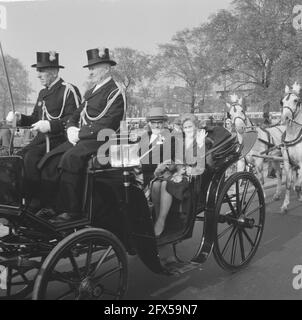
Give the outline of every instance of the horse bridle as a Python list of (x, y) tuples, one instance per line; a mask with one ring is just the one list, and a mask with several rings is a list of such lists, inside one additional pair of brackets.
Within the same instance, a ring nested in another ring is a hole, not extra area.
[[(302, 141), (302, 129), (301, 129), (297, 137), (294, 139), (290, 141), (286, 141), (286, 130), (282, 136), (282, 142), (284, 146), (288, 156), (290, 164), (293, 166), (295, 165), (293, 161), (290, 157), (289, 153), (288, 148), (296, 145)], [(294, 111), (290, 108), (286, 106), (283, 105), (283, 100), (281, 100), (281, 102), (282, 110), (287, 109), (289, 109), (292, 115), (292, 119), (289, 120), (290, 122), (300, 126), (301, 128), (302, 126), (302, 124), (294, 120), (298, 114), (300, 110), (301, 106), (301, 100), (299, 96), (294, 92), (289, 92), (287, 97), (286, 100), (288, 101), (291, 95), (293, 94), (297, 96), (299, 98), (298, 99), (295, 110)]]
[[(246, 115), (244, 111), (242, 111), (242, 112), (244, 116), (244, 118), (240, 116), (236, 116), (233, 120), (233, 124), (235, 124), (236, 120), (238, 119), (242, 120), (245, 125), (247, 126), (247, 122), (246, 124), (247, 119)], [(238, 104), (232, 104), (233, 109), (234, 107), (234, 112), (237, 113), (236, 106)]]
[[(298, 100), (294, 111), (289, 107), (288, 106), (284, 106), (283, 101), (282, 99), (281, 102), (282, 110), (286, 109), (290, 110), (290, 111), (292, 115), (292, 119), (290, 121), (295, 123), (301, 125), (295, 121), (294, 120), (298, 114), (300, 110), (301, 106), (301, 100), (298, 96)], [(293, 92), (289, 92), (286, 98), (287, 102), (292, 94), (297, 96), (297, 94)]]

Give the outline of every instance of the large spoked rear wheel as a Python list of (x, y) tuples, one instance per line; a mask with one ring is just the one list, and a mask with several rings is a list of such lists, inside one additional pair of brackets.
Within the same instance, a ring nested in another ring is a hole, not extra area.
[(34, 300), (117, 300), (122, 298), (127, 288), (128, 276), (128, 269), (126, 252), (122, 244), (116, 236), (105, 230), (101, 229), (87, 228), (74, 233), (70, 235), (63, 240), (53, 249), (45, 260), (37, 277), (34, 288), (33, 297)]
[(218, 264), (224, 269), (228, 271), (235, 272), (247, 266), (255, 254), (259, 245), (263, 233), (265, 220), (265, 202), (262, 188), (259, 181), (252, 173), (246, 172), (241, 172), (233, 175), (226, 181), (221, 191), (217, 202), (216, 213), (216, 221), (214, 248), (213, 253)]

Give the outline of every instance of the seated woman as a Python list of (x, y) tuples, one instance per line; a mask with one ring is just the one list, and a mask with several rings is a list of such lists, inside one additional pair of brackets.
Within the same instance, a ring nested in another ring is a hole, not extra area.
[(187, 196), (187, 192), (189, 185), (189, 177), (192, 176), (201, 175), (204, 171), (205, 140), (206, 134), (205, 130), (198, 130), (198, 118), (192, 114), (184, 114), (181, 120), (181, 125), (183, 132), (181, 138), (176, 140), (176, 149), (181, 150), (181, 154), (175, 157), (182, 160), (176, 160), (175, 163), (164, 163), (159, 165), (155, 172), (155, 177), (152, 182), (151, 193), (151, 197), (155, 210), (157, 218), (154, 228), (156, 237), (160, 236), (164, 230), (165, 222), (173, 201), (173, 197), (181, 201)]

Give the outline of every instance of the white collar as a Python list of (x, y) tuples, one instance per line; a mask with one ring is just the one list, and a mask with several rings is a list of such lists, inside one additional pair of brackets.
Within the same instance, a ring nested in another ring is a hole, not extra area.
[(105, 79), (105, 80), (98, 84), (97, 84), (93, 90), (93, 92), (94, 92), (111, 80), (111, 76)]
[(58, 77), (50, 84), (50, 86), (46, 88), (49, 90), (60, 80), (60, 77)]

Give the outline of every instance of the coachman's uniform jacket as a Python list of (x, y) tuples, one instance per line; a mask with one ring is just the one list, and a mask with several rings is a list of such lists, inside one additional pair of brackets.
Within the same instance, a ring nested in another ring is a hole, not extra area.
[(109, 128), (115, 131), (119, 128), (120, 124), (124, 116), (125, 106), (123, 94), (122, 90), (111, 77), (109, 81), (95, 91), (94, 88), (87, 91), (84, 97), (84, 101), (81, 107), (73, 115), (68, 122), (67, 127), (77, 126), (81, 122), (81, 129), (79, 135), (80, 140), (95, 139), (96, 141), (98, 133), (100, 130)]
[[(64, 82), (61, 78), (49, 89), (45, 88), (40, 91), (38, 97), (36, 104), (32, 113), (30, 116), (22, 115), (18, 125), (23, 126), (30, 126), (40, 120), (48, 120), (50, 123), (51, 131), (48, 135), (50, 140), (50, 147), (52, 148), (66, 141), (66, 137), (65, 130), (68, 119), (75, 111), (79, 105), (80, 97), (79, 90), (74, 86)], [(39, 132), (30, 144), (25, 147), (22, 153), (23, 153), (33, 146), (39, 145), (46, 150), (46, 143), (45, 134)]]

